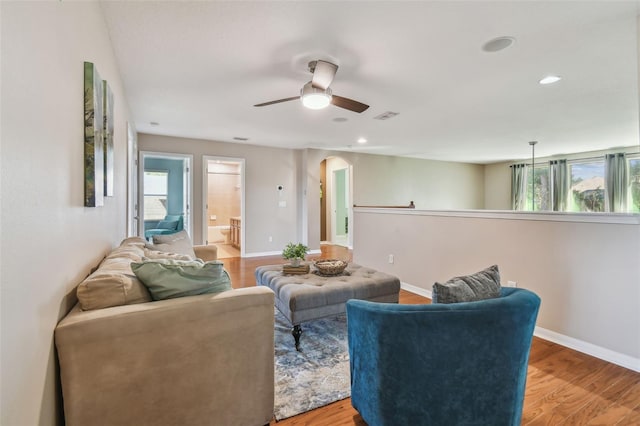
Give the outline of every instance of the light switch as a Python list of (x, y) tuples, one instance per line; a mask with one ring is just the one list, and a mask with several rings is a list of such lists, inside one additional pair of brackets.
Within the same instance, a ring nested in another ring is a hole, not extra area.
[(286, 207), (286, 201), (282, 200), (283, 201), (279, 201), (279, 207)]

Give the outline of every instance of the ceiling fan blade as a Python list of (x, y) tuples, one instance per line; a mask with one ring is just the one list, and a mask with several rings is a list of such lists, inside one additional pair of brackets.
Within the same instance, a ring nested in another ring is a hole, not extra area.
[(361, 113), (369, 108), (369, 105), (367, 105), (351, 99), (335, 95), (333, 95), (332, 98), (331, 103), (336, 106), (349, 110), (354, 112)]
[(300, 96), (296, 96), (294, 97), (287, 98), (271, 101), (262, 103), (254, 105), (254, 107), (259, 107), (266, 106), (279, 103), (295, 100), (297, 100), (301, 97)]
[(332, 63), (320, 60), (316, 60), (315, 69), (313, 72), (312, 83), (313, 88), (319, 88), (325, 90), (329, 87), (334, 78), (338, 68), (338, 66)]

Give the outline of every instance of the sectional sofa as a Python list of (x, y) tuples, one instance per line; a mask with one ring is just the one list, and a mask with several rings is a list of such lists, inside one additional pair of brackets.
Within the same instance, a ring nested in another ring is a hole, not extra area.
[[(267, 425), (273, 416), (274, 388), (274, 296), (272, 291), (263, 287), (234, 289), (219, 293), (152, 301), (148, 291), (131, 271), (131, 262), (138, 262), (144, 257), (157, 256), (176, 257), (185, 255), (160, 253), (140, 238), (128, 238), (102, 261), (97, 270), (78, 286), (78, 303), (58, 325), (55, 331), (55, 342), (59, 360), (66, 426), (87, 425)], [(195, 247), (195, 255), (204, 257), (211, 256), (211, 249)]]

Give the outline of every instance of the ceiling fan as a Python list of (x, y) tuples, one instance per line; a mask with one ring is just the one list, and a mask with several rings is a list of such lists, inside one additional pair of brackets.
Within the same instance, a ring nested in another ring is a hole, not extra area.
[(260, 107), (300, 99), (305, 107), (312, 109), (321, 109), (326, 107), (330, 104), (355, 112), (361, 113), (369, 108), (369, 105), (344, 97), (333, 95), (330, 86), (337, 72), (338, 66), (332, 63), (321, 60), (315, 60), (308, 63), (309, 70), (313, 75), (312, 80), (305, 84), (300, 91), (300, 96), (291, 97), (262, 103), (254, 105), (254, 107)]

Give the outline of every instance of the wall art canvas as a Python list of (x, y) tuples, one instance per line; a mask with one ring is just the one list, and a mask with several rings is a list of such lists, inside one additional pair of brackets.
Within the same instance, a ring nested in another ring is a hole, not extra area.
[(104, 196), (114, 196), (114, 131), (114, 107), (113, 94), (106, 80), (103, 80), (103, 102), (104, 124)]
[(104, 140), (103, 133), (104, 129), (103, 120), (103, 84), (95, 65), (89, 62), (84, 62), (84, 69), (84, 147), (85, 189), (84, 206), (89, 207), (103, 206), (104, 202)]

